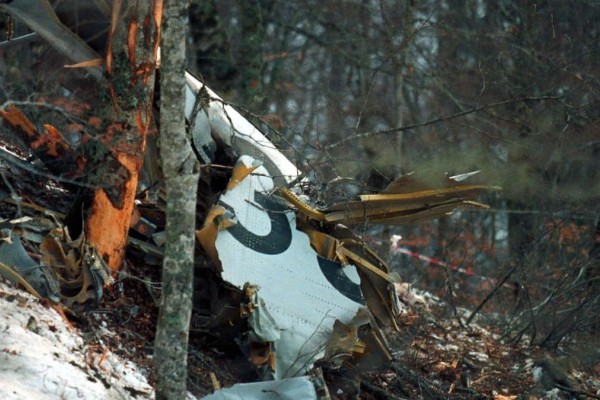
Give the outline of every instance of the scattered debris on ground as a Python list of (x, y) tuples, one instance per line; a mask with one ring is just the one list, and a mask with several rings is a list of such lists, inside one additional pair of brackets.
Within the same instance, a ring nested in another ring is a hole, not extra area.
[[(400, 333), (389, 336), (394, 360), (375, 371), (352, 375), (342, 370), (323, 368), (323, 377), (331, 399), (366, 399), (545, 399), (600, 398), (600, 361), (578, 364), (564, 356), (549, 357), (545, 351), (522, 344), (505, 343), (497, 328), (487, 328), (474, 322), (468, 327), (461, 326), (456, 318), (442, 317), (448, 308), (430, 296), (412, 289), (414, 295), (426, 298), (432, 313), (425, 312), (423, 306), (407, 306), (398, 319)], [(85, 318), (73, 319), (74, 328), (55, 310), (22, 290), (0, 282), (0, 302), (3, 368), (0, 392), (2, 398), (15, 399), (82, 398), (77, 396), (85, 390), (86, 398), (152, 398), (152, 343), (156, 312), (151, 295), (143, 282), (152, 280), (152, 267), (134, 267), (120, 284), (125, 300), (118, 301), (117, 293), (107, 292), (98, 309), (85, 314)], [(202, 335), (192, 334), (189, 359), (189, 388), (199, 398), (212, 393), (218, 388), (230, 387), (241, 382), (257, 382), (258, 376), (240, 352), (233, 346), (227, 347)]]

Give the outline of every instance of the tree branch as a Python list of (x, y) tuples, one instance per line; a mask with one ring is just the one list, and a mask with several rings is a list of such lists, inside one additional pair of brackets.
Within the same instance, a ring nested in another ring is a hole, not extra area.
[[(21, 21), (32, 30), (37, 33), (53, 47), (62, 54), (76, 63), (80, 63), (101, 57), (79, 37), (65, 26), (58, 18), (48, 0), (14, 0), (7, 4), (0, 4), (0, 11), (4, 11), (13, 17)], [(102, 69), (98, 67), (87, 67), (86, 69), (97, 81), (102, 81), (104, 78)]]
[(383, 135), (402, 132), (424, 127), (442, 122), (448, 121), (488, 109), (503, 106), (509, 104), (521, 102), (532, 102), (548, 100), (558, 100), (562, 98), (559, 96), (539, 96), (535, 97), (527, 97), (513, 98), (480, 106), (475, 107), (452, 114), (439, 117), (423, 122), (369, 132), (365, 132), (352, 135), (324, 147), (325, 150), (331, 150), (348, 143), (378, 136)]

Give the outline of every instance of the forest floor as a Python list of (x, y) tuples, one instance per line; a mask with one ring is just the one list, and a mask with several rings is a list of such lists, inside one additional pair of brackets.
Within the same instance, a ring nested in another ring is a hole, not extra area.
[[(523, 339), (520, 343), (509, 343), (503, 338), (499, 327), (484, 327), (475, 319), (468, 327), (463, 323), (468, 311), (459, 309), (454, 318), (444, 317), (449, 307), (426, 293), (413, 293), (426, 301), (426, 306), (408, 306), (407, 312), (398, 317), (400, 332), (387, 332), (395, 360), (377, 370), (352, 377), (341, 370), (322, 370), (332, 399), (529, 399), (600, 398), (600, 363), (585, 366), (564, 362), (564, 357), (553, 357), (546, 351), (528, 346)], [(123, 358), (130, 359), (143, 369), (151, 370), (152, 342), (157, 309), (144, 281), (158, 277), (153, 267), (131, 265), (130, 278), (123, 280), (120, 291), (114, 290), (103, 299), (100, 309), (90, 312), (85, 320), (79, 324), (82, 330), (97, 333), (101, 325), (109, 334), (103, 342)], [(214, 392), (216, 384), (225, 387), (241, 382), (257, 381), (257, 377), (250, 364), (233, 346), (224, 346), (205, 335), (192, 333), (190, 341), (189, 364), (189, 389), (198, 397)], [(135, 304), (135, 313), (131, 313), (131, 304)]]
[[(4, 399), (19, 399), (24, 393), (29, 398), (78, 398), (84, 392), (84, 398), (152, 398), (152, 347), (157, 311), (153, 296), (146, 283), (157, 278), (156, 267), (130, 264), (125, 278), (117, 282), (107, 291), (98, 308), (64, 319), (46, 302), (40, 302), (25, 292), (0, 282), (0, 295), (3, 331), (1, 354), (4, 359), (0, 389)], [(378, 370), (351, 376), (342, 370), (322, 370), (332, 399), (539, 399), (600, 398), (600, 363), (582, 368), (565, 365), (542, 350), (504, 341), (497, 329), (484, 327), (476, 323), (466, 326), (456, 318), (441, 318), (445, 306), (430, 296), (419, 294), (429, 304), (410, 308), (398, 318), (400, 332), (387, 332), (395, 359)], [(240, 382), (252, 382), (258, 379), (251, 366), (233, 346), (223, 345), (205, 334), (192, 333), (190, 340), (188, 389), (198, 398), (214, 392), (216, 387), (227, 387)], [(33, 346), (35, 355), (27, 354)]]

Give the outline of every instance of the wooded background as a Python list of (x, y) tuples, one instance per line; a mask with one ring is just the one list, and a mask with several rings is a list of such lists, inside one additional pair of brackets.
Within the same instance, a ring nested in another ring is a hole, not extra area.
[[(307, 191), (319, 205), (382, 188), (394, 178), (413, 171), (430, 183), (443, 176), (481, 170), (476, 179), (485, 184), (501, 186), (505, 189), (482, 200), (492, 206), (489, 210), (464, 210), (451, 217), (419, 226), (395, 228), (355, 227), (390, 263), (405, 280), (460, 305), (478, 306), (493, 292), (483, 309), (500, 314), (511, 338), (520, 339), (526, 332), (533, 343), (554, 347), (568, 334), (594, 332), (599, 318), (598, 217), (600, 213), (600, 142), (599, 123), (600, 6), (594, 1), (538, 1), (522, 2), (502, 0), (392, 1), (377, 0), (287, 1), (191, 1), (187, 67), (268, 133), (270, 138), (311, 178)], [(74, 107), (70, 101), (81, 86), (67, 90), (59, 83), (61, 75), (76, 73), (64, 69), (50, 45), (35, 39), (25, 46), (0, 47), (0, 102), (19, 101), (35, 122), (50, 122), (76, 130), (73, 121), (53, 111), (55, 105)], [(81, 19), (68, 23), (91, 43), (107, 29), (107, 22)], [(396, 253), (390, 246), (391, 235), (402, 235), (399, 245), (444, 262), (438, 265)], [(28, 33), (26, 27), (2, 19), (2, 40)], [(77, 104), (90, 112), (102, 98), (90, 97), (87, 104)], [(56, 9), (86, 6), (65, 0)], [(505, 285), (494, 292), (497, 281), (505, 279)], [(34, 103), (47, 103), (47, 108), (34, 107)], [(104, 41), (94, 47), (103, 52)]]

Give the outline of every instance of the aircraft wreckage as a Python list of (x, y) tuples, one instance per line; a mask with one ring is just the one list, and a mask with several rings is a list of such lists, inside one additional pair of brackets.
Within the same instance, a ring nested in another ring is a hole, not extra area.
[[(240, 385), (214, 393), (206, 398), (265, 398), (265, 391), (274, 391), (289, 398), (322, 398), (327, 389), (321, 377), (310, 373), (316, 362), (362, 371), (378, 366), (392, 359), (384, 331), (397, 328), (394, 320), (401, 307), (393, 284), (401, 280), (347, 225), (368, 223), (389, 224), (408, 224), (449, 214), (457, 207), (486, 207), (473, 199), (483, 191), (497, 188), (465, 183), (471, 174), (444, 178), (444, 187), (431, 187), (413, 175), (401, 176), (379, 193), (361, 195), (354, 199), (322, 208), (316, 208), (300, 189), (307, 180), (293, 163), (250, 122), (193, 76), (187, 74), (186, 109), (193, 145), (200, 160), (206, 167), (216, 163), (217, 154), (227, 154), (231, 167), (212, 174), (203, 174), (200, 185), (198, 227), (196, 237), (209, 263), (201, 266), (203, 280), (193, 321), (193, 329), (214, 333), (225, 332), (238, 343), (266, 382)], [(33, 219), (29, 217), (0, 221), (0, 272), (40, 298), (46, 298), (73, 310), (99, 302), (104, 287), (112, 282), (109, 269), (86, 242), (84, 234), (72, 239), (60, 215), (48, 214), (47, 218)], [(131, 228), (130, 245), (140, 248), (150, 257), (160, 257), (163, 236), (141, 203)], [(150, 170), (157, 166), (149, 162), (142, 183), (146, 187), (160, 186), (159, 173)], [(41, 254), (40, 260), (33, 259), (24, 248), (23, 242), (36, 244)], [(23, 163), (3, 149), (1, 158)]]
[[(247, 320), (248, 329), (242, 342), (252, 361), (261, 371), (265, 379), (289, 379), (307, 374), (318, 359), (334, 365), (366, 370), (392, 359), (382, 327), (397, 329), (395, 318), (401, 308), (393, 284), (400, 281), (370, 248), (344, 224), (361, 224), (367, 222), (390, 224), (412, 223), (444, 215), (461, 206), (487, 207), (471, 199), (490, 187), (463, 183), (469, 174), (448, 178), (444, 188), (431, 188), (410, 176), (399, 178), (378, 194), (369, 194), (322, 209), (316, 208), (300, 197), (303, 193), (289, 183), (302, 181), (301, 172), (255, 127), (191, 75), (187, 75), (188, 105), (185, 113), (191, 122), (193, 142), (204, 163), (212, 163), (211, 155), (219, 142), (230, 146), (241, 155), (236, 162), (226, 187), (208, 213), (196, 236), (222, 279), (242, 292), (241, 316)], [(209, 104), (197, 112), (196, 105)], [(211, 131), (211, 137), (201, 135)]]

